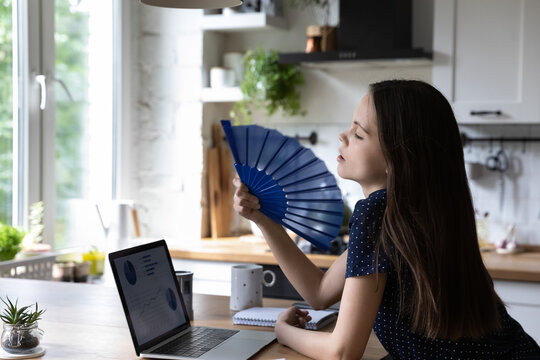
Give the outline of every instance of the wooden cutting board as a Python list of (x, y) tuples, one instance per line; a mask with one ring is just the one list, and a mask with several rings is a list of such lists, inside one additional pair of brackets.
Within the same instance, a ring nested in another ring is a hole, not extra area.
[(232, 161), (228, 147), (222, 146), (223, 138), (221, 126), (218, 124), (212, 124), (212, 131), (213, 147), (208, 150), (207, 158), (208, 164), (208, 176), (210, 215), (210, 226), (212, 238), (224, 237), (231, 236), (232, 200), (233, 196), (232, 179)]

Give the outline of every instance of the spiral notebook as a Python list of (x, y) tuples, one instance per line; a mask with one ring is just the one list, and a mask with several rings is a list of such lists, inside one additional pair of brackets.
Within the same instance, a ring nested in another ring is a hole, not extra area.
[[(233, 324), (240, 325), (250, 325), (257, 326), (274, 327), (280, 313), (284, 312), (287, 308), (263, 307), (253, 307), (236, 313), (233, 317)], [(329, 310), (317, 310), (307, 309), (312, 320), (307, 323), (305, 328), (309, 330), (318, 330), (333, 322), (337, 317), (337, 311)]]

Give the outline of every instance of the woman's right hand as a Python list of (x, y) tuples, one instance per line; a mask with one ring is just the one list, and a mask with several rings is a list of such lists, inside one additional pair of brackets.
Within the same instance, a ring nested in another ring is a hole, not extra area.
[(234, 196), (233, 206), (236, 212), (245, 218), (254, 222), (257, 224), (266, 216), (257, 210), (260, 209), (260, 205), (259, 200), (257, 197), (250, 193), (248, 187), (244, 184), (243, 184), (239, 178), (234, 178), (233, 183), (236, 188)]

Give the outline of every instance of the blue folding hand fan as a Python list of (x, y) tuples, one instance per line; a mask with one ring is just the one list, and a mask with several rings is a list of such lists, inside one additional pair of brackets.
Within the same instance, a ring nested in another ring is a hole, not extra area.
[(232, 126), (229, 120), (222, 120), (221, 123), (235, 161), (234, 165), (241, 180), (260, 201), (260, 211), (278, 223), (283, 225), (321, 249), (326, 251), (330, 245), (330, 241), (336, 237), (342, 223), (344, 208), (341, 192), (334, 177), (328, 170), (324, 163), (314, 155), (312, 151), (300, 145), (296, 139), (284, 135), (277, 131), (255, 125), (241, 126)]

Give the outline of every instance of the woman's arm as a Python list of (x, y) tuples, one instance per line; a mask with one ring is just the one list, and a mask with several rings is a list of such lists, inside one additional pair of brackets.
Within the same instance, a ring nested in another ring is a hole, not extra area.
[(239, 214), (250, 220), (254, 221), (261, 230), (274, 256), (287, 278), (303, 298), (315, 309), (323, 309), (339, 301), (345, 282), (345, 275), (347, 252), (343, 253), (331, 266), (325, 273), (309, 260), (289, 237), (281, 225), (276, 223), (258, 210), (260, 206), (257, 198), (248, 192), (249, 190), (239, 179), (235, 179), (234, 183), (237, 188), (235, 193), (234, 208)]
[(295, 308), (290, 308), (280, 316), (276, 324), (275, 331), (279, 342), (311, 358), (328, 360), (337, 359), (360, 359), (364, 352), (381, 302), (386, 282), (387, 274), (379, 273), (355, 277), (351, 277), (346, 280), (336, 325), (332, 333), (306, 330), (291, 325), (295, 323)]

